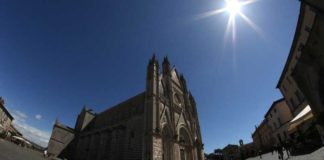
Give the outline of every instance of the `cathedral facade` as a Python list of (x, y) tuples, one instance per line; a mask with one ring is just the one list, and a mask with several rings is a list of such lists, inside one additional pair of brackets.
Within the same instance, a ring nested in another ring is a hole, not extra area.
[(176, 68), (171, 68), (167, 57), (164, 58), (161, 70), (157, 59), (153, 56), (149, 61), (147, 68), (146, 87), (145, 91), (127, 100), (100, 113), (95, 113), (91, 110), (85, 107), (81, 111), (78, 117), (74, 128), (70, 128), (59, 122), (55, 122), (48, 148), (49, 156), (80, 160), (182, 160), (203, 160), (203, 147), (198, 117), (195, 100), (187, 88), (186, 82), (183, 76), (178, 74)]

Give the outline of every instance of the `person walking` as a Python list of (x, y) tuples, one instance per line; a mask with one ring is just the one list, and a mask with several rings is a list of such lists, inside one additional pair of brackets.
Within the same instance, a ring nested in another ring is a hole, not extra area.
[(260, 159), (262, 159), (262, 151), (260, 149), (259, 152), (258, 151)]
[(287, 140), (284, 144), (284, 148), (286, 151), (286, 153), (289, 159), (290, 153), (290, 145), (288, 141)]
[(272, 156), (275, 149), (275, 146), (273, 146), (272, 148), (271, 146), (271, 150)]
[(43, 155), (45, 159), (47, 156), (47, 150), (45, 148), (44, 153)]
[(282, 146), (280, 145), (279, 144), (277, 148), (278, 156), (279, 160), (282, 159), (280, 160), (284, 160)]

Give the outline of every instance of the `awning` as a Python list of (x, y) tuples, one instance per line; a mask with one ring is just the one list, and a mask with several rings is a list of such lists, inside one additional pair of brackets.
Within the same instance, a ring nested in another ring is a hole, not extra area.
[(14, 136), (12, 136), (12, 138), (23, 141), (25, 141), (22, 137)]
[(292, 119), (289, 123), (288, 133), (290, 133), (294, 132), (299, 125), (308, 120), (312, 118), (313, 118), (313, 114), (311, 109), (309, 105), (307, 105), (299, 114)]

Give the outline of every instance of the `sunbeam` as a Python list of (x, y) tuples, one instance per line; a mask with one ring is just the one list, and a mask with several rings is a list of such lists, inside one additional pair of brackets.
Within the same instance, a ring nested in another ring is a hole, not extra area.
[(197, 19), (201, 19), (216, 15), (222, 13), (226, 11), (226, 8), (220, 8), (222, 9), (214, 10), (200, 14), (195, 18)]
[(236, 25), (234, 16), (231, 17), (233, 17), (232, 20), (232, 42), (235, 46), (236, 32), (236, 26), (234, 25)]
[(226, 6), (220, 9), (210, 11), (200, 14), (195, 18), (197, 19), (201, 19), (206, 18), (217, 15), (221, 13), (223, 13), (227, 12), (229, 15), (224, 37), (224, 43), (226, 43), (228, 39), (230, 33), (231, 31), (231, 42), (232, 42), (234, 46), (236, 42), (236, 18), (238, 14), (253, 30), (254, 30), (262, 37), (264, 38), (262, 30), (251, 20), (243, 13), (242, 14), (241, 8), (246, 5), (256, 2), (258, 0), (224, 0), (226, 5)]
[(256, 2), (258, 0), (247, 0), (243, 2), (241, 2), (242, 7), (244, 5), (245, 5)]
[(241, 12), (239, 12), (239, 14), (245, 22), (247, 22), (248, 25), (259, 34), (259, 36), (263, 37), (264, 39), (264, 36), (262, 30), (254, 23), (253, 22), (252, 20), (251, 20), (245, 15)]
[(233, 17), (229, 17), (226, 28), (224, 36), (224, 46), (226, 44), (227, 40), (227, 39), (229, 36), (230, 31), (232, 24)]

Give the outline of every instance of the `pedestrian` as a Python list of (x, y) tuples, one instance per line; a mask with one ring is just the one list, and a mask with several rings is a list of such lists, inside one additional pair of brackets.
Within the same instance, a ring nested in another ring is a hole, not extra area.
[(278, 152), (278, 156), (279, 160), (281, 159), (284, 160), (283, 156), (283, 152), (282, 147), (281, 145), (278, 145), (277, 152)]
[(259, 152), (258, 151), (260, 159), (262, 159), (262, 151), (260, 149)]
[(274, 145), (271, 149), (271, 150), (272, 156), (275, 148)]
[(48, 157), (47, 156), (47, 150), (45, 148), (44, 153), (44, 158)]
[(288, 141), (287, 140), (284, 144), (284, 148), (286, 151), (288, 157), (288, 159), (290, 155), (289, 151), (290, 153), (290, 145)]

